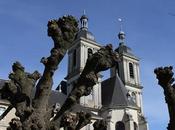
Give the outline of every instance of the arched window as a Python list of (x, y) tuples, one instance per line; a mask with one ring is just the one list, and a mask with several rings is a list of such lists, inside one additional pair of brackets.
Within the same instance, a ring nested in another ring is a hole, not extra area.
[(91, 48), (88, 48), (88, 59), (93, 53), (93, 52)]
[(76, 64), (76, 48), (73, 53), (73, 65), (75, 68)]
[(125, 125), (122, 121), (118, 121), (115, 126), (115, 130), (125, 130)]
[(136, 95), (133, 91), (132, 94), (132, 99), (136, 104)]
[(136, 122), (134, 122), (134, 130), (138, 130), (138, 128)]
[(134, 78), (134, 71), (133, 64), (131, 63), (129, 63), (129, 73), (131, 78)]
[(85, 26), (85, 22), (83, 20), (83, 28)]

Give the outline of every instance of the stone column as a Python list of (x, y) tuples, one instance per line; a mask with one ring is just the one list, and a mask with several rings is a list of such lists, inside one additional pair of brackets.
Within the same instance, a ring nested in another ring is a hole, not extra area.
[(134, 130), (134, 124), (133, 120), (127, 120), (125, 124), (126, 124), (125, 127), (126, 130)]
[(134, 130), (134, 122), (133, 117), (129, 111), (129, 110), (126, 109), (125, 112), (126, 116), (125, 114), (126, 117), (125, 122), (125, 130)]

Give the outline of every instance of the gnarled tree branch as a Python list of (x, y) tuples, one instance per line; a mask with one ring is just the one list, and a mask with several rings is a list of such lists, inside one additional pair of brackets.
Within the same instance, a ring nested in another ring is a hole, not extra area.
[(24, 71), (24, 67), (18, 62), (15, 62), (12, 67), (13, 72), (9, 74), (9, 79), (10, 79), (5, 85), (2, 89), (1, 91), (1, 95), (2, 99), (6, 99), (10, 101), (11, 105), (16, 108), (16, 115), (21, 118), (25, 118), (23, 117), (25, 114), (29, 114), (30, 115), (32, 111), (31, 103), (32, 101), (32, 90), (35, 85), (36, 81), (40, 78), (40, 74), (36, 71), (35, 72), (31, 74)]
[[(71, 107), (76, 104), (80, 97), (89, 95), (92, 90), (92, 87), (97, 83), (98, 79), (98, 74), (100, 71), (104, 71), (114, 66), (119, 58), (117, 53), (112, 49), (112, 45), (110, 44), (102, 48), (88, 58), (86, 65), (71, 93), (69, 95), (67, 99), (59, 111), (57, 112), (55, 118), (53, 113), (54, 108), (48, 108), (48, 100), (50, 96), (51, 90), (53, 83), (53, 77), (54, 73), (57, 69), (59, 64), (72, 44), (75, 36), (78, 30), (78, 26), (77, 22), (75, 18), (71, 16), (64, 16), (57, 20), (53, 20), (48, 22), (48, 35), (52, 38), (54, 42), (54, 46), (50, 52), (50, 56), (46, 58), (42, 58), (41, 61), (45, 66), (44, 71), (42, 76), (36, 71), (32, 73), (25, 72), (24, 68), (19, 62), (15, 62), (12, 67), (13, 72), (9, 76), (9, 80), (4, 86), (1, 91), (1, 97), (10, 101), (11, 105), (9, 108), (16, 107), (16, 114), (19, 118), (15, 118), (11, 120), (8, 130), (59, 130), (61, 126), (69, 130), (78, 130), (91, 122), (91, 116), (89, 113), (81, 112), (75, 113), (70, 110)], [(104, 125), (100, 125), (100, 121), (94, 128), (98, 129), (105, 128)], [(36, 90), (34, 100), (32, 96), (32, 90), (36, 85)], [(54, 119), (50, 121), (51, 117)], [(39, 82), (37, 84), (38, 78)]]
[(67, 16), (67, 17), (64, 16), (58, 20), (53, 20), (48, 22), (48, 36), (50, 36), (53, 40), (54, 42), (54, 46), (51, 51), (51, 55), (47, 58), (42, 58), (41, 61), (45, 66), (45, 69), (43, 75), (39, 81), (39, 82), (36, 87), (37, 88), (35, 96), (34, 108), (46, 110), (51, 89), (52, 85), (53, 85), (53, 81), (52, 77), (60, 62), (63, 58), (66, 53), (66, 52), (72, 44), (75, 35), (78, 30), (78, 25), (76, 20), (71, 16)]
[(85, 66), (83, 71), (80, 76), (77, 82), (69, 95), (67, 99), (63, 105), (60, 110), (54, 118), (54, 121), (60, 118), (61, 114), (63, 113), (72, 107), (79, 100), (81, 96), (85, 96), (89, 95), (92, 90), (92, 87), (97, 83), (98, 79), (98, 74), (100, 71), (104, 71), (114, 66), (118, 60), (119, 58), (117, 53), (113, 51), (112, 46), (111, 44), (108, 45), (104, 47), (103, 47), (95, 53), (90, 57), (88, 58)]
[(172, 70), (173, 70), (173, 67), (171, 66), (169, 67), (160, 67), (154, 70), (154, 72), (156, 75), (158, 80), (158, 84), (163, 88), (165, 97), (165, 100), (167, 104), (169, 112), (170, 121), (167, 128), (169, 130), (175, 130), (175, 84), (173, 84), (174, 80), (173, 76), (174, 74)]
[[(67, 51), (71, 45), (78, 30), (78, 25), (77, 21), (74, 17), (70, 16), (64, 16), (57, 20), (53, 20), (48, 22), (48, 35), (53, 39), (54, 43), (54, 47), (50, 50), (51, 55), (46, 58), (42, 58), (41, 62), (44, 64), (45, 68), (43, 74), (40, 78), (40, 75), (37, 71), (31, 74), (24, 71), (24, 67), (18, 62), (14, 63), (12, 67), (13, 73), (9, 74), (10, 81), (6, 83), (1, 92), (1, 97), (10, 101), (11, 105), (16, 108), (16, 115), (20, 119), (12, 119), (10, 125), (9, 130), (51, 130), (51, 127), (49, 125), (50, 117), (52, 113), (50, 109), (48, 109), (48, 101), (50, 94), (53, 82), (52, 78), (59, 64), (63, 58)], [(36, 91), (35, 96), (33, 101), (32, 99), (32, 89), (36, 86)], [(40, 79), (39, 82), (35, 86), (36, 80)]]

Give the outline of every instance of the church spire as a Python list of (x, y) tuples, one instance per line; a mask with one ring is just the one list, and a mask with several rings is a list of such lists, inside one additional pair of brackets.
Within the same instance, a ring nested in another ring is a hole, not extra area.
[(118, 19), (118, 20), (120, 24), (120, 30), (118, 36), (120, 44), (120, 45), (124, 44), (125, 36), (125, 34), (122, 28), (122, 22), (123, 22), (121, 18)]
[(83, 13), (83, 14), (80, 19), (81, 23), (81, 30), (88, 30), (88, 18), (85, 13), (85, 9)]

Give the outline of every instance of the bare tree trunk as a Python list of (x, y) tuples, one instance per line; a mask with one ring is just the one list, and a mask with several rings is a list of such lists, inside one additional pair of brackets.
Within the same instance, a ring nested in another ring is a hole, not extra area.
[[(14, 63), (12, 67), (13, 72), (9, 76), (9, 80), (1, 90), (1, 97), (10, 101), (11, 105), (7, 111), (2, 115), (1, 120), (13, 107), (16, 108), (16, 115), (20, 119), (12, 119), (9, 126), (7, 130), (58, 130), (62, 127), (68, 130), (78, 130), (91, 122), (91, 114), (82, 111), (77, 113), (71, 112), (70, 108), (77, 103), (81, 96), (85, 96), (89, 95), (92, 90), (92, 87), (97, 83), (98, 77), (98, 72), (106, 70), (114, 66), (118, 60), (118, 54), (112, 49), (112, 45), (110, 44), (102, 48), (88, 58), (86, 65), (77, 83), (61, 108), (60, 111), (57, 112), (55, 118), (53, 112), (55, 108), (48, 107), (48, 100), (52, 89), (54, 72), (57, 70), (59, 64), (70, 47), (78, 30), (78, 26), (77, 22), (75, 18), (71, 16), (63, 16), (62, 18), (48, 22), (48, 35), (52, 38), (54, 42), (54, 46), (50, 52), (50, 56), (46, 58), (42, 58), (41, 61), (45, 67), (42, 77), (37, 71), (31, 74), (25, 71), (24, 67), (18, 62)], [(105, 130), (104, 122), (103, 125), (98, 125), (96, 124), (94, 128), (100, 130)], [(36, 90), (35, 95), (33, 100), (32, 98), (32, 91), (36, 85)], [(53, 120), (50, 119), (53, 118)]]
[(119, 58), (117, 53), (113, 51), (112, 46), (111, 44), (101, 48), (95, 53), (90, 57), (88, 58), (85, 66), (83, 71), (80, 76), (77, 82), (69, 95), (67, 99), (59, 111), (54, 118), (53, 122), (60, 122), (62, 114), (69, 111), (69, 109), (79, 101), (80, 97), (89, 95), (91, 93), (93, 86), (97, 83), (98, 79), (98, 74), (100, 71), (104, 71), (114, 66), (118, 60)]
[(172, 71), (173, 67), (169, 66), (171, 67), (163, 67), (165, 68), (160, 67), (156, 69), (154, 70), (156, 71), (154, 71), (156, 75), (158, 80), (158, 84), (163, 88), (165, 97), (165, 100), (167, 104), (169, 113), (170, 120), (167, 128), (169, 130), (175, 130), (175, 84), (173, 84), (174, 80), (173, 75), (175, 74)]
[[(14, 63), (12, 67), (13, 71), (9, 76), (10, 80), (3, 88), (1, 91), (2, 94), (2, 98), (9, 100), (12, 106), (16, 108), (16, 114), (21, 120), (13, 119), (10, 124), (9, 130), (49, 130), (49, 122), (52, 115), (52, 111), (48, 107), (48, 101), (53, 83), (53, 79), (52, 78), (58, 66), (61, 61), (74, 40), (75, 35), (78, 31), (78, 26), (77, 21), (74, 17), (70, 16), (64, 16), (58, 20), (48, 21), (48, 35), (52, 38), (54, 42), (54, 46), (51, 50), (51, 55), (47, 58), (42, 58), (41, 62), (45, 65), (45, 68), (42, 76), (36, 71), (32, 74), (28, 73), (24, 71), (24, 67), (18, 62)], [(36, 82), (40, 78), (39, 82), (36, 86), (36, 91), (35, 96), (33, 100), (31, 98), (33, 88)]]

